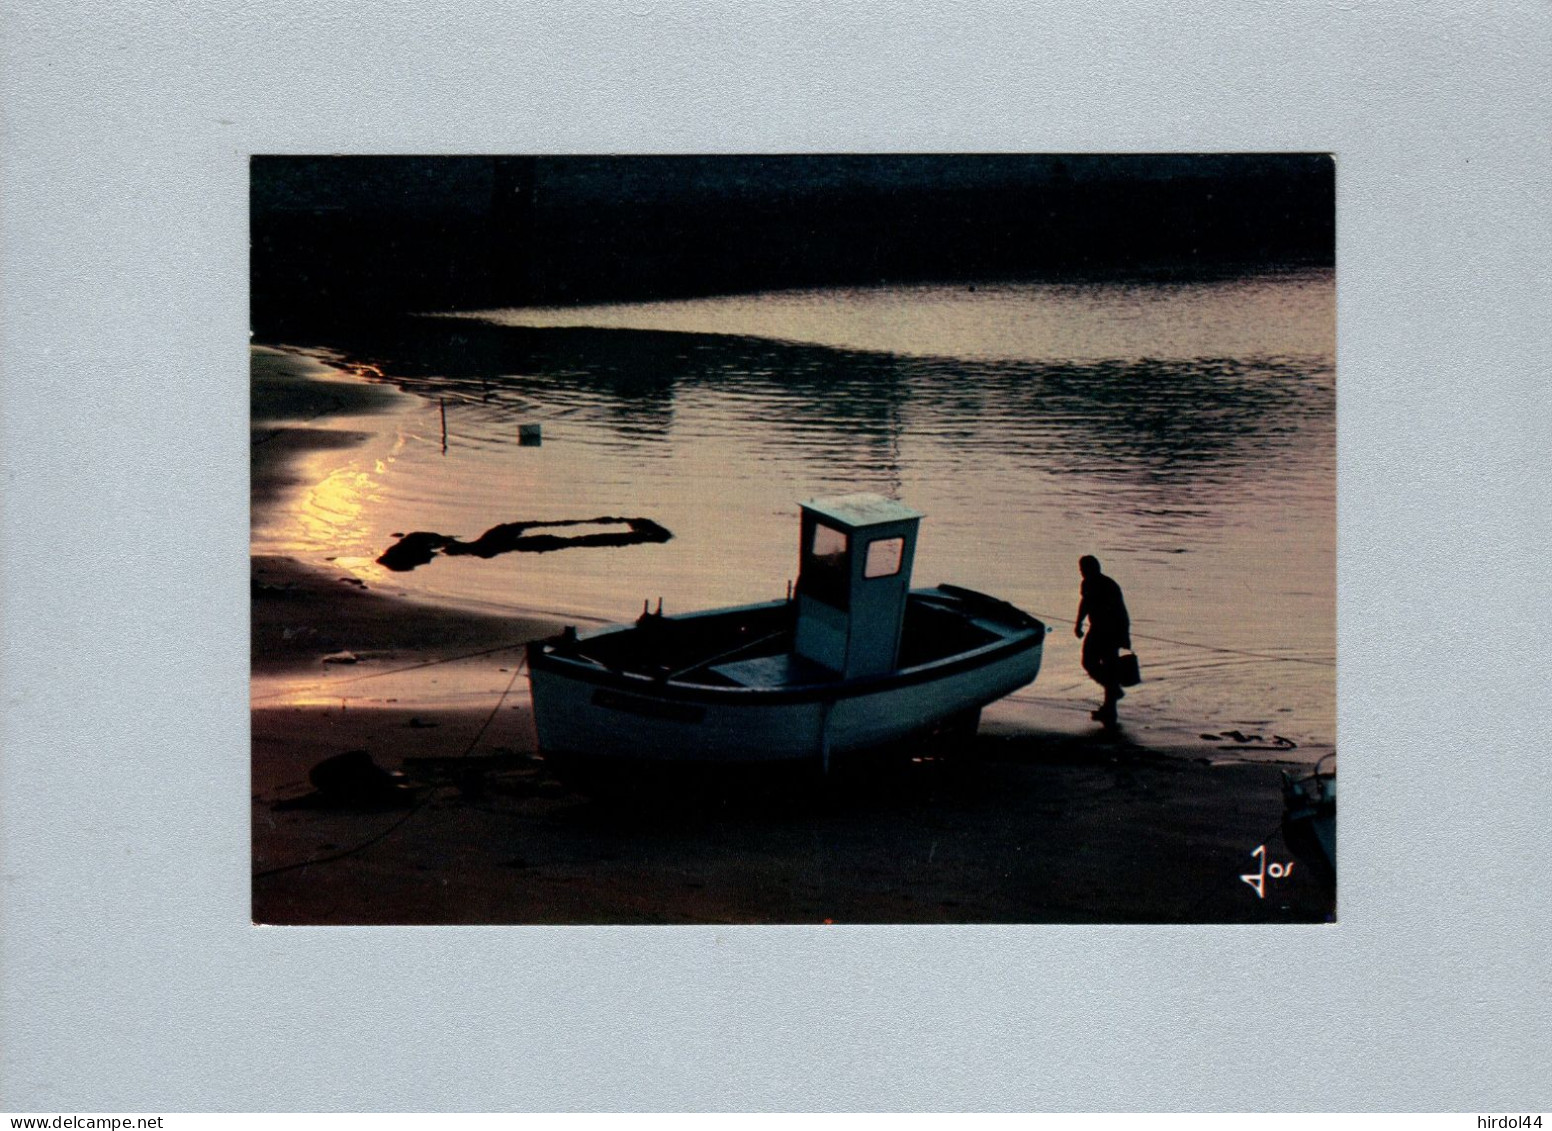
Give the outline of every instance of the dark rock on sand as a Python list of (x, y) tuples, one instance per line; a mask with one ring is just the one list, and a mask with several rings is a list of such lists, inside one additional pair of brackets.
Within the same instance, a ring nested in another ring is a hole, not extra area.
[[(589, 547), (617, 547), (670, 541), (674, 535), (654, 520), (641, 517), (602, 516), (597, 518), (551, 521), (531, 521), (500, 524), (491, 528), (473, 542), (463, 542), (455, 537), (427, 531), (418, 531), (405, 535), (378, 558), (378, 563), (391, 570), (403, 572), (427, 563), (439, 552), (447, 556), (474, 556), (487, 559), (509, 552), (543, 553), (563, 549)], [(618, 532), (600, 532), (571, 536), (547, 533), (529, 534), (529, 530), (579, 526), (583, 525), (618, 525), (627, 528)]]
[(276, 808), (387, 808), (402, 807), (413, 803), (417, 791), (405, 782), (403, 774), (388, 771), (377, 765), (365, 749), (357, 749), (328, 758), (313, 767), (308, 776), (316, 792), (306, 797), (278, 804)]

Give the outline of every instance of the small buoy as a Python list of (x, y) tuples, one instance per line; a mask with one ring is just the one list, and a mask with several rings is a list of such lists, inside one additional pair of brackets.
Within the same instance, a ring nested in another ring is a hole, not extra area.
[(520, 446), (540, 446), (542, 442), (542, 425), (537, 423), (519, 424), (519, 440)]

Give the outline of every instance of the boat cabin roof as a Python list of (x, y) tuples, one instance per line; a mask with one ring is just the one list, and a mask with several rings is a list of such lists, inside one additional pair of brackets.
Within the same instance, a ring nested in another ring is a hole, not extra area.
[(845, 529), (856, 529), (923, 517), (921, 513), (912, 509), (897, 501), (873, 493), (857, 493), (847, 495), (811, 500), (802, 504), (804, 508)]

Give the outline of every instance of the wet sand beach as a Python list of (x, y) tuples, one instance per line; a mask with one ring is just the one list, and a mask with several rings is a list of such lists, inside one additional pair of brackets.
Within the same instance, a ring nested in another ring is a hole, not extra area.
[[(1087, 720), (1093, 689), (1023, 703), (1017, 712), (989, 711), (976, 738), (905, 753), (889, 763), (773, 799), (641, 797), (627, 803), (589, 798), (552, 779), (537, 756), (520, 644), (558, 630), (563, 619), (536, 608), (513, 616), (429, 603), (362, 579), (356, 569), (282, 554), (258, 554), (253, 560), (253, 915), (260, 924), (315, 924), (1324, 922), (1334, 915), (1333, 898), (1302, 865), (1258, 895), (1240, 876), (1257, 870), (1259, 845), (1274, 862), (1290, 859), (1279, 834), (1281, 770), (1301, 771), (1311, 758), (1287, 761), (1255, 742), (1193, 740), (1179, 730), (1136, 722), (1109, 736)], [(425, 412), (421, 399), (329, 372), (316, 358), (257, 349), (254, 370), (254, 516), (291, 504), (319, 472), (318, 455), (346, 450), (374, 433), (368, 418)], [(318, 805), (308, 773), (324, 759), (363, 749), (378, 767), (403, 774), (404, 794), (381, 804)], [(1052, 672), (1039, 682), (1069, 687), (1073, 672)]]
[[(1272, 861), (1289, 859), (1277, 831), (1281, 807), (1278, 768), (1263, 764), (1208, 765), (1205, 754), (1054, 735), (981, 737), (932, 761), (910, 762), (811, 795), (774, 802), (595, 801), (552, 780), (532, 754), (531, 713), (511, 702), (468, 750), (489, 712), (387, 707), (291, 707), (254, 710), (254, 919), (269, 924), (1105, 923), (1322, 922), (1335, 910), (1327, 892), (1299, 865), (1261, 899), (1239, 876), (1256, 871), (1255, 847), (1264, 844)], [(308, 796), (308, 767), (343, 751), (362, 748), (414, 784), (407, 808), (290, 809), (284, 802)]]

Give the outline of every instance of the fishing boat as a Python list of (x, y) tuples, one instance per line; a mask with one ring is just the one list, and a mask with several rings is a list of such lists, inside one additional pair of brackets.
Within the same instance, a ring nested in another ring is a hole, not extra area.
[(1035, 680), (1047, 627), (1036, 618), (997, 598), (952, 585), (910, 589), (921, 514), (894, 500), (871, 494), (854, 494), (802, 503), (798, 581), (787, 599), (673, 616), (645, 609), (637, 621), (580, 633), (574, 628), (528, 646), (528, 662), (540, 752), (564, 776), (602, 781), (641, 769), (808, 767), (828, 772), (834, 760), (890, 747), (946, 728), (973, 733), (982, 707)]

